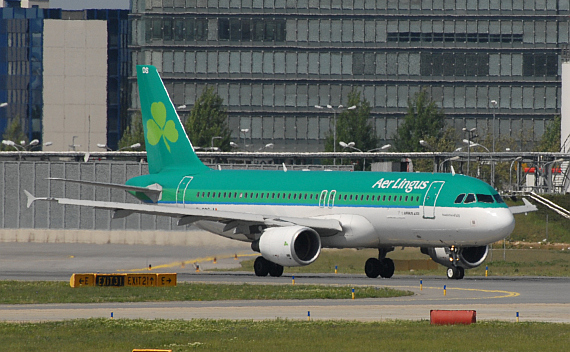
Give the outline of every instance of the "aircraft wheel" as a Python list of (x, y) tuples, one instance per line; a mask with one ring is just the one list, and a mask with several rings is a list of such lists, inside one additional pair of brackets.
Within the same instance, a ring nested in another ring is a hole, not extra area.
[(269, 275), (273, 277), (281, 277), (283, 273), (284, 269), (285, 268), (281, 265), (275, 263), (271, 263), (270, 261)]
[(258, 257), (257, 257), (254, 263), (254, 271), (256, 276), (267, 276), (270, 270), (270, 262), (261, 256), (260, 256)]
[(459, 280), (464, 278), (465, 271), (463, 267), (459, 267), (457, 268), (459, 273), (458, 272), (458, 276), (457, 279)]
[(452, 267), (447, 269), (447, 275), (448, 279), (454, 279), (458, 280), (463, 278), (464, 276), (464, 268), (460, 267)]
[(380, 275), (383, 278), (391, 278), (393, 275), (395, 270), (395, 266), (393, 260), (389, 258), (385, 258), (381, 261), (382, 267), (382, 269)]
[(378, 259), (374, 258), (370, 258), (366, 261), (365, 266), (365, 271), (366, 275), (370, 278), (377, 278), (380, 274), (382, 270), (382, 265), (380, 261)]

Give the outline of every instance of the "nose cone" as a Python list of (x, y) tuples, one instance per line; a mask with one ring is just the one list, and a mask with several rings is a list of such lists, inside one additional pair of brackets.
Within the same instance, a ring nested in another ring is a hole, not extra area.
[(515, 224), (515, 220), (513, 215), (509, 208), (496, 208), (489, 211), (489, 230), (493, 233), (489, 234), (493, 237), (493, 242), (503, 239), (510, 235), (514, 229)]

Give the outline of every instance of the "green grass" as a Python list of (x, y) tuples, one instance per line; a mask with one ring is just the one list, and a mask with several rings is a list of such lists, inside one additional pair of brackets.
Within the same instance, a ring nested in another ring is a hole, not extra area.
[[(531, 212), (527, 214), (519, 214), (515, 215), (515, 219), (516, 223), (515, 228), (510, 238), (514, 241), (539, 242), (546, 239), (546, 231), (547, 223), (546, 218), (548, 214), (548, 241), (555, 243), (566, 243), (570, 244), (570, 221), (544, 206), (536, 202), (529, 199), (532, 203), (536, 205), (539, 210), (535, 212)], [(564, 208), (570, 210), (570, 195), (541, 195)], [(522, 200), (515, 203), (507, 199), (508, 205), (523, 205)]]
[(525, 351), (566, 351), (570, 349), (570, 328), (569, 324), (481, 322), (467, 326), (432, 326), (426, 321), (415, 322), (401, 321), (376, 322), (332, 321), (299, 321), (277, 320), (255, 322), (251, 321), (201, 320), (182, 321), (178, 320), (127, 320), (90, 319), (45, 323), (0, 323), (0, 343), (5, 351), (40, 351), (55, 350), (63, 352), (70, 351), (130, 351), (135, 348), (171, 349), (176, 352), (200, 350), (209, 351), (311, 351)]
[[(557, 276), (566, 277), (570, 276), (570, 249), (563, 250), (541, 249), (537, 243), (534, 249), (520, 249), (507, 242), (506, 261), (503, 260), (502, 242), (496, 244), (492, 252), (481, 266), (466, 271), (466, 276), (485, 276), (485, 266), (489, 266), (489, 275), (498, 276)], [(364, 274), (364, 263), (368, 258), (377, 256), (377, 250), (371, 249), (362, 250), (344, 249), (325, 249), (313, 264), (301, 267), (286, 267), (284, 271), (286, 274), (305, 273), (334, 273), (335, 266), (339, 267), (337, 271), (342, 274)], [(388, 258), (404, 260), (429, 260), (429, 256), (423, 255), (418, 248), (407, 248), (403, 250), (399, 248), (388, 254)], [(407, 271), (396, 271), (395, 275), (436, 275), (445, 276), (445, 268), (439, 265), (437, 270)], [(233, 270), (240, 271), (248, 271), (253, 272), (253, 260), (242, 261), (242, 268)]]
[[(204, 284), (200, 283), (182, 283), (175, 287), (160, 287), (156, 288), (134, 287), (89, 287), (71, 288), (67, 282), (40, 282), (0, 281), (0, 304), (35, 304), (58, 303), (83, 303), (184, 301), (241, 300), (315, 299), (350, 299), (352, 295), (352, 287), (343, 286), (297, 285)], [(356, 291), (359, 298), (382, 298), (412, 295), (412, 292), (396, 290), (388, 288), (364, 287), (357, 287)]]

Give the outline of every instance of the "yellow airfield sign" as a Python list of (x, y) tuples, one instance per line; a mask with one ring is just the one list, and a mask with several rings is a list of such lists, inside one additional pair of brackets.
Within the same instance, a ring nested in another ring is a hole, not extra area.
[(123, 287), (127, 286), (132, 287), (154, 287), (177, 286), (177, 273), (157, 273), (153, 274), (149, 273), (135, 274), (91, 274), (73, 274), (70, 279), (70, 286), (73, 287), (96, 286), (109, 287)]

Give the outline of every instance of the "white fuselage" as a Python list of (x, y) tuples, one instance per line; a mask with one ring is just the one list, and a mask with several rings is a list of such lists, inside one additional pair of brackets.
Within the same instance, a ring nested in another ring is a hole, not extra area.
[[(327, 207), (305, 206), (216, 204), (209, 206), (221, 211), (231, 211), (287, 217), (329, 218), (338, 220), (342, 224), (343, 231), (331, 236), (322, 237), (322, 247), (341, 248), (396, 246), (481, 246), (503, 239), (511, 233), (514, 227), (514, 218), (509, 208), (478, 208), (436, 207), (432, 217), (424, 217), (424, 206), (412, 207)], [(209, 221), (200, 221), (195, 224), (203, 229), (234, 239), (248, 241), (253, 240), (238, 230), (223, 231), (225, 224)], [(204, 208), (202, 205), (186, 204), (185, 207)]]

